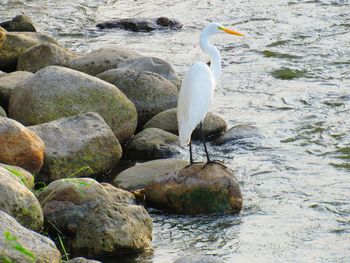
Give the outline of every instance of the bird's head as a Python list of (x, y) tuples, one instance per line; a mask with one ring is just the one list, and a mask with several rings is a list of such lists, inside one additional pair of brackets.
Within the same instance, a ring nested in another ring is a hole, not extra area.
[(240, 36), (244, 36), (243, 34), (239, 32), (232, 29), (227, 28), (223, 26), (219, 23), (215, 22), (212, 22), (205, 27), (203, 31), (207, 31), (207, 32), (209, 35), (216, 34), (226, 33), (235, 35)]

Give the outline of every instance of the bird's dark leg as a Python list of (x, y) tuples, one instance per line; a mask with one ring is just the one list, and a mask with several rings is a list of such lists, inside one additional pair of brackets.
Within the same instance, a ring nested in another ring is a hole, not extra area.
[(192, 166), (193, 162), (192, 149), (192, 144), (190, 139), (189, 145), (190, 159), (190, 163)]
[(204, 147), (207, 159), (207, 163), (210, 163), (211, 162), (207, 149), (205, 141), (205, 139), (204, 135), (202, 122), (200, 122), (200, 127), (202, 138), (202, 140)]

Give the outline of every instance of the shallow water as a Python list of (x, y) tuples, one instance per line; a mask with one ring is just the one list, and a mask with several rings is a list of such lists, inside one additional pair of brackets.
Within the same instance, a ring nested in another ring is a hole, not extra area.
[[(78, 52), (83, 52), (106, 46), (125, 46), (144, 55), (160, 57), (170, 62), (182, 77), (192, 62), (200, 60), (208, 61), (208, 57), (200, 52), (198, 38), (201, 28), (210, 21), (218, 21), (227, 26), (231, 26), (247, 35), (243, 38), (228, 36), (216, 36), (211, 40), (220, 50), (223, 61), (221, 86), (217, 88), (216, 95), (212, 111), (222, 116), (227, 122), (229, 127), (242, 123), (250, 123), (258, 127), (264, 139), (245, 141), (224, 147), (210, 146), (210, 151), (215, 158), (223, 160), (236, 172), (244, 197), (244, 210), (238, 216), (211, 216), (195, 217), (166, 215), (151, 211), (154, 222), (153, 251), (126, 262), (170, 262), (182, 255), (199, 254), (215, 255), (227, 262), (350, 262), (350, 256), (350, 14), (350, 0), (307, 0), (303, 1), (261, 0), (188, 1), (100, 0), (58, 1), (1, 0), (0, 20), (10, 19), (22, 11), (32, 17), (39, 31), (47, 32), (56, 38), (66, 47)], [(183, 30), (172, 32), (136, 33), (117, 30), (98, 31), (93, 25), (114, 18), (141, 17), (153, 17), (166, 16), (179, 19), (184, 25)], [(276, 78), (275, 71), (281, 69), (296, 70), (298, 76), (289, 80)], [(199, 147), (197, 159), (205, 158)]]

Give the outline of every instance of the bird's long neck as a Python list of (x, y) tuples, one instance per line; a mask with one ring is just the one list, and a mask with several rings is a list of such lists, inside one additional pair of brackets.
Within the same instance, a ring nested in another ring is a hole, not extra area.
[(218, 83), (221, 73), (221, 57), (219, 52), (216, 47), (210, 44), (209, 41), (210, 34), (204, 30), (201, 34), (200, 39), (200, 46), (203, 51), (204, 52), (210, 55), (211, 59), (210, 69), (212, 72), (215, 79), (215, 82)]

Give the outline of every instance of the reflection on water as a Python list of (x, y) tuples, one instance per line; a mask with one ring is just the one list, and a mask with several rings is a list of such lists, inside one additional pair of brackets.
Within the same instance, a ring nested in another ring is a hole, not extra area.
[[(215, 255), (228, 262), (350, 262), (350, 114), (350, 3), (346, 0), (284, 1), (280, 0), (196, 1), (152, 1), (100, 0), (58, 1), (1, 0), (0, 18), (8, 19), (22, 11), (32, 17), (38, 29), (54, 36), (66, 47), (78, 52), (83, 52), (109, 45), (126, 46), (144, 55), (160, 57), (172, 63), (181, 76), (192, 62), (200, 60), (207, 61), (208, 57), (201, 52), (198, 45), (198, 36), (202, 26), (211, 21), (219, 21), (225, 25), (232, 26), (245, 33), (247, 37), (215, 36), (211, 41), (220, 48), (223, 61), (223, 73), (221, 86), (217, 88), (213, 111), (225, 118), (230, 127), (242, 123), (250, 123), (259, 128), (264, 137), (254, 141), (246, 141), (221, 147), (210, 145), (210, 150), (216, 159), (222, 159), (236, 172), (244, 195), (244, 210), (239, 216), (210, 216), (194, 217), (167, 215), (151, 210), (154, 221), (154, 235), (153, 250), (134, 258), (125, 259), (125, 262), (171, 262), (181, 255), (198, 254)], [(115, 18), (140, 17), (153, 17), (167, 16), (179, 19), (185, 25), (179, 32), (155, 32), (142, 34), (115, 30), (98, 31), (94, 24)], [(302, 73), (286, 79), (273, 76), (273, 72), (283, 69)], [(205, 158), (201, 147), (196, 147), (198, 158)]]

